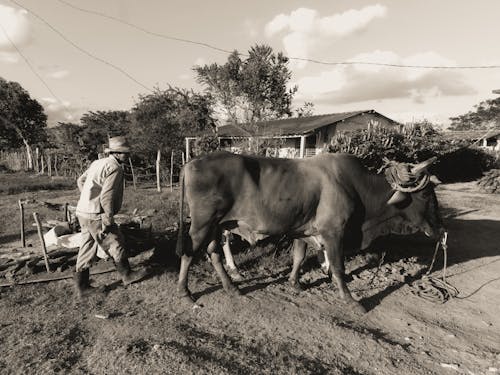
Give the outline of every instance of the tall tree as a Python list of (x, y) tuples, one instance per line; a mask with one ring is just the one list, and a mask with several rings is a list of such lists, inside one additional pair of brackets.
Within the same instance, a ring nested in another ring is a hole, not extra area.
[(18, 148), (23, 145), (26, 146), (28, 153), (31, 151), (29, 146), (46, 141), (46, 124), (47, 118), (43, 108), (38, 101), (30, 97), (29, 93), (17, 82), (10, 82), (0, 77), (0, 149)]
[(500, 96), (499, 98), (491, 99), (481, 102), (477, 105), (474, 106), (474, 110), (470, 111), (465, 114), (455, 117), (450, 118), (451, 121), (450, 130), (484, 130), (493, 128), (500, 129)]
[(137, 153), (152, 159), (158, 150), (169, 152), (174, 149), (183, 150), (184, 145), (183, 140), (186, 135), (193, 135), (213, 130), (216, 123), (212, 117), (212, 100), (210, 95), (202, 94), (177, 88), (170, 88), (166, 90), (157, 89), (154, 93), (141, 97), (132, 110), (132, 122), (130, 130), (130, 137), (132, 145)]
[(101, 151), (101, 146), (107, 143), (109, 137), (120, 135), (125, 135), (129, 133), (131, 122), (131, 115), (129, 111), (119, 110), (111, 110), (107, 111), (90, 111), (82, 115), (80, 121), (82, 125), (80, 135), (81, 143), (84, 148), (82, 152), (96, 154)]
[(32, 156), (31, 145), (46, 141), (46, 128), (47, 117), (42, 106), (36, 100), (31, 98), (29, 94), (19, 83), (7, 81), (0, 77), (0, 149), (4, 149), (17, 148), (24, 144), (26, 150), (29, 170), (33, 168), (33, 160)]
[(223, 65), (215, 64), (194, 67), (198, 80), (214, 98), (216, 102), (216, 108), (222, 111), (222, 116), (231, 122), (244, 123), (253, 123), (259, 121), (288, 117), (292, 115), (292, 99), (297, 90), (296, 86), (289, 88), (288, 84), (291, 77), (291, 72), (288, 67), (288, 58), (281, 53), (274, 53), (271, 47), (266, 45), (254, 45), (248, 52), (248, 57), (242, 61), (239, 53), (235, 51), (229, 55), (227, 62)]

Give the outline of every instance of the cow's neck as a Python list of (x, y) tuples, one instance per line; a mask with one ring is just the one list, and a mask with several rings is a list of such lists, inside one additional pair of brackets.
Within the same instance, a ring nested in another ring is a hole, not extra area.
[(366, 248), (375, 238), (392, 233), (408, 233), (412, 230), (405, 226), (402, 219), (392, 205), (388, 205), (387, 202), (394, 192), (393, 190), (383, 175), (370, 174), (366, 178), (360, 192), (360, 194), (365, 210), (365, 219), (362, 228), (363, 236), (361, 248)]
[(366, 174), (364, 180), (357, 189), (365, 209), (365, 215), (366, 221), (384, 214), (387, 211), (393, 211), (388, 209), (387, 202), (394, 192), (384, 176), (375, 174)]

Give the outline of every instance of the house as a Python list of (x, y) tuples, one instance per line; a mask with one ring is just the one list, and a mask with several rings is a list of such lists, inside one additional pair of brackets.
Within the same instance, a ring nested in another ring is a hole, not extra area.
[[(221, 148), (236, 153), (240, 151), (244, 143), (256, 139), (263, 141), (273, 142), (275, 146), (275, 151), (271, 156), (291, 158), (300, 158), (313, 156), (321, 152), (335, 134), (340, 132), (344, 133), (360, 129), (365, 129), (370, 126), (393, 127), (401, 127), (401, 124), (373, 110), (359, 111), (329, 114), (259, 122), (250, 127), (255, 131), (248, 131), (235, 124), (230, 124), (219, 127), (217, 133)], [(189, 155), (196, 137), (186, 137), (186, 154)], [(251, 128), (248, 126), (244, 126), (247, 129)]]
[(448, 131), (442, 134), (448, 139), (457, 140), (468, 140), (472, 142), (479, 147), (484, 148), (488, 150), (495, 151), (500, 151), (500, 130), (496, 129), (497, 130), (478, 130), (456, 131)]

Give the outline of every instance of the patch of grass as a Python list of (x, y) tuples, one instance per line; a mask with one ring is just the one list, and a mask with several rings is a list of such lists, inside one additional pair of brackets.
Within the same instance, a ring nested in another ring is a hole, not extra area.
[(25, 192), (44, 190), (67, 190), (76, 188), (76, 183), (74, 180), (57, 177), (52, 178), (47, 176), (40, 176), (33, 174), (22, 172), (16, 173), (0, 173), (0, 194), (15, 194)]

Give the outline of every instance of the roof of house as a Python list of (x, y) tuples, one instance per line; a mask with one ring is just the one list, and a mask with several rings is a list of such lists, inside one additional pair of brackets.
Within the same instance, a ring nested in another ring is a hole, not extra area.
[(496, 130), (486, 131), (488, 130), (475, 130), (457, 131), (451, 130), (453, 131), (446, 131), (442, 133), (444, 137), (448, 139), (461, 140), (472, 140), (487, 139), (496, 137), (500, 135), (500, 131)]
[[(304, 135), (310, 133), (316, 129), (339, 122), (365, 113), (376, 114), (396, 123), (395, 121), (388, 118), (373, 110), (364, 110), (362, 111), (346, 112), (312, 116), (291, 118), (276, 120), (258, 122), (251, 126), (257, 129), (252, 135), (264, 136), (287, 135)], [(231, 124), (218, 127), (218, 132), (219, 136), (228, 137), (242, 137), (251, 136), (250, 132), (246, 131), (239, 126)]]
[(217, 132), (220, 137), (250, 137), (253, 135), (252, 134), (239, 126), (234, 124), (229, 124), (218, 127)]

